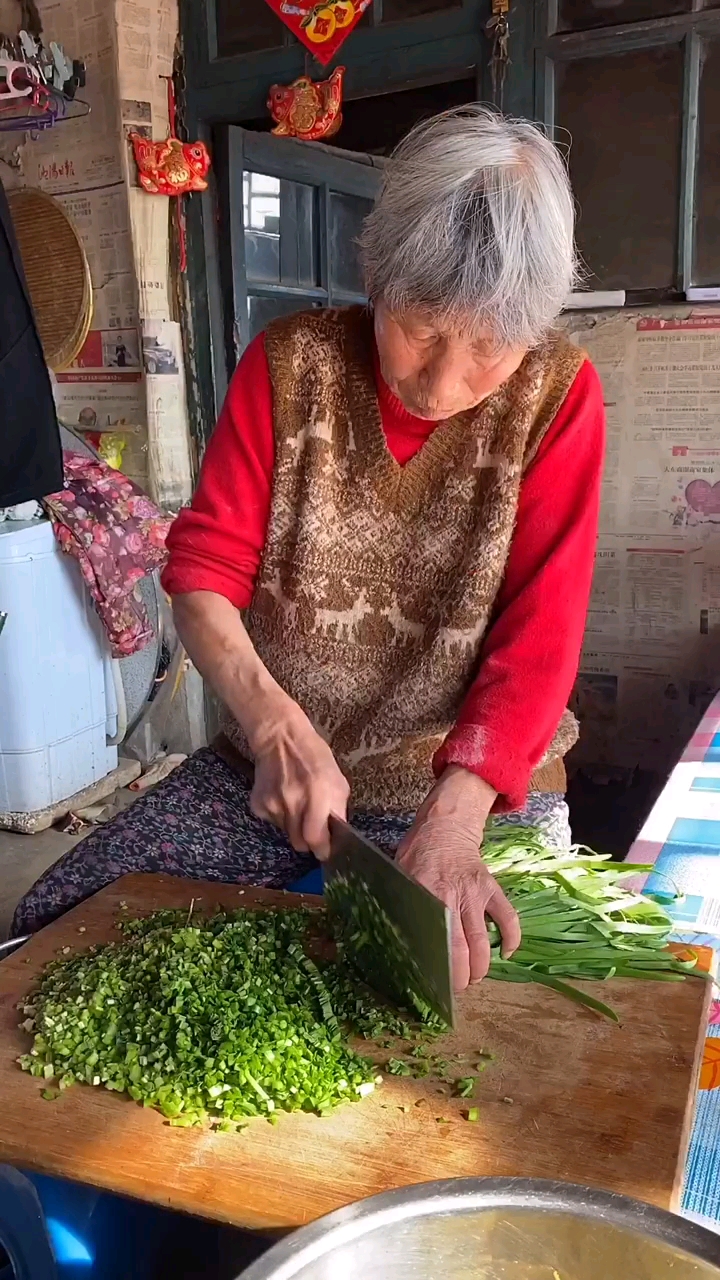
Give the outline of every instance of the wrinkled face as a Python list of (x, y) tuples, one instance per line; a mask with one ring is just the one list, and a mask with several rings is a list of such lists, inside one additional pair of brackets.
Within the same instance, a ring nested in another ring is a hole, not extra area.
[(383, 377), (390, 388), (409, 412), (416, 416), (433, 421), (446, 419), (476, 406), (489, 396), (517, 370), (527, 351), (498, 346), (489, 334), (470, 333), (439, 323), (436, 317), (418, 310), (393, 315), (381, 301), (375, 304), (375, 334)]

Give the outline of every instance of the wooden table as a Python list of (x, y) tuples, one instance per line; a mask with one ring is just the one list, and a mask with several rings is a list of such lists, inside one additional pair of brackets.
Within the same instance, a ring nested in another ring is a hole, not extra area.
[(620, 1028), (542, 988), (488, 981), (470, 990), (460, 1001), (459, 1026), (447, 1044), (448, 1052), (488, 1048), (497, 1059), (481, 1076), (476, 1098), (481, 1120), (472, 1124), (461, 1116), (468, 1104), (439, 1093), (437, 1082), (390, 1079), (369, 1099), (342, 1107), (324, 1119), (304, 1114), (283, 1115), (275, 1128), (258, 1119), (241, 1135), (168, 1127), (159, 1114), (99, 1088), (74, 1086), (53, 1103), (41, 1099), (42, 1083), (20, 1070), (14, 1059), (29, 1048), (29, 1037), (16, 1027), (22, 1016), (16, 1009), (43, 965), (63, 946), (82, 947), (112, 938), (121, 900), (129, 917), (200, 898), (203, 907), (302, 901), (297, 896), (155, 876), (131, 875), (117, 882), (43, 931), (0, 966), (0, 1161), (97, 1186), (198, 1215), (249, 1228), (294, 1228), (347, 1203), (401, 1185), (454, 1176), (518, 1175), (569, 1180), (625, 1193), (666, 1208), (677, 1206), (710, 991), (709, 985), (695, 978), (679, 984), (611, 981), (602, 991), (623, 1018)]

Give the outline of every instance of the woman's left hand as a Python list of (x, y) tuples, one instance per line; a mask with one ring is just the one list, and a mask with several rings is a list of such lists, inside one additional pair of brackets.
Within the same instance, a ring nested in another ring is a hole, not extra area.
[(397, 862), (411, 875), (444, 902), (452, 910), (452, 953), (454, 986), (459, 992), (486, 975), (490, 964), (490, 947), (485, 919), (488, 914), (499, 927), (503, 942), (503, 956), (510, 956), (518, 947), (522, 938), (517, 914), (481, 859), (479, 850), (484, 830), (496, 793), (479, 777), (457, 766), (449, 766), (416, 814), (415, 822), (398, 847)]

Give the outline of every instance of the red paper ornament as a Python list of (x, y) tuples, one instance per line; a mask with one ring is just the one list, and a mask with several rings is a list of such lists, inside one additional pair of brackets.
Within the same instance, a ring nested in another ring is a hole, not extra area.
[(147, 193), (169, 196), (179, 196), (190, 192), (207, 190), (208, 183), (205, 178), (210, 166), (210, 157), (203, 142), (185, 143), (174, 137), (170, 137), (160, 142), (154, 142), (132, 132), (129, 136), (133, 146), (140, 184)]
[[(181, 197), (186, 194), (206, 190), (208, 185), (205, 179), (211, 163), (207, 147), (201, 142), (190, 143), (182, 142), (176, 135), (176, 104), (172, 77), (160, 77), (167, 79), (168, 91), (169, 136), (161, 142), (152, 141), (133, 131), (127, 135), (132, 145), (140, 184), (148, 194)], [(184, 209), (178, 198), (177, 217), (180, 252), (180, 268), (184, 272), (186, 268), (186, 242)]]
[(276, 136), (293, 137), (307, 141), (314, 141), (333, 136), (340, 128), (342, 121), (342, 84), (345, 68), (339, 65), (327, 80), (315, 82), (304, 76), (297, 79), (289, 86), (274, 84), (270, 88), (267, 106), (276, 124), (272, 131)]
[(373, 0), (266, 0), (269, 6), (294, 34), (314, 55), (324, 65), (331, 61), (345, 40), (351, 33)]

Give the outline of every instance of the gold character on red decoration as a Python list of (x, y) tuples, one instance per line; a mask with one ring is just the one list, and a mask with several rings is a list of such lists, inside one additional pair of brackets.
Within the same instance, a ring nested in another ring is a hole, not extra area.
[[(289, 86), (275, 84), (271, 86), (267, 104), (271, 115), (276, 124), (272, 132), (277, 136), (298, 138), (307, 141), (314, 141), (334, 135), (340, 128), (342, 121), (342, 87), (345, 67), (337, 67), (327, 80), (315, 82), (304, 76), (297, 79)], [(350, 0), (345, 0), (345, 7), (352, 8)], [(336, 8), (342, 7), (339, 3)]]
[(133, 145), (138, 171), (138, 179), (144, 190), (151, 194), (159, 194), (168, 196), (206, 190), (208, 185), (205, 179), (210, 167), (210, 157), (203, 142), (185, 143), (173, 137), (157, 142), (149, 140), (136, 133), (130, 133), (130, 140)]

